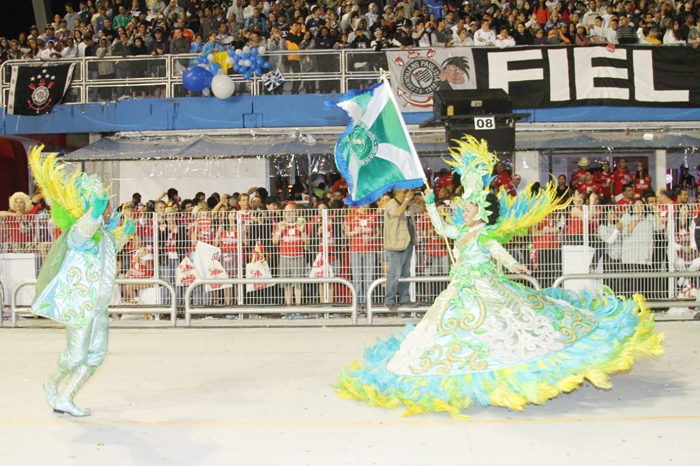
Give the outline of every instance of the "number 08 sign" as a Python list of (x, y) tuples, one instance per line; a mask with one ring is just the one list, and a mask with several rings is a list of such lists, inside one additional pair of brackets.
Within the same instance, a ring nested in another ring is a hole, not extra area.
[(493, 116), (485, 116), (483, 117), (474, 117), (474, 124), (475, 130), (496, 130), (495, 117)]

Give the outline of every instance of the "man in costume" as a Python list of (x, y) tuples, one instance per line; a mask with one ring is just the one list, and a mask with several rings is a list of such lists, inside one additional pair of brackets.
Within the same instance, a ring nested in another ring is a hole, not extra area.
[[(50, 155), (42, 161), (41, 146), (33, 148), (30, 154), (30, 164), (34, 178), (51, 204), (51, 215), (62, 233), (48, 254), (37, 280), (35, 299), (31, 309), (34, 314), (52, 319), (65, 325), (67, 334), (67, 346), (44, 382), (44, 387), (48, 404), (58, 413), (67, 413), (74, 416), (89, 416), (91, 411), (79, 409), (73, 402), (73, 398), (102, 362), (107, 352), (109, 323), (107, 310), (117, 272), (117, 254), (135, 230), (134, 226), (130, 221), (123, 222), (119, 213), (112, 214), (107, 192), (98, 178), (78, 171), (68, 177), (63, 174), (64, 166), (56, 163), (55, 155)], [(63, 388), (59, 393), (59, 384), (66, 378)]]

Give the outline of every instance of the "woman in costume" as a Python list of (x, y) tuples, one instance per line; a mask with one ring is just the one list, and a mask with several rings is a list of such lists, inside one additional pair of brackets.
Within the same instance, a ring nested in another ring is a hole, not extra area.
[(456, 262), (450, 273), (451, 281), (415, 328), (410, 328), (366, 350), (364, 363), (355, 362), (341, 372), (337, 388), (341, 396), (388, 408), (405, 407), (404, 415), (447, 411), (455, 418), (464, 417), (462, 410), (474, 403), (504, 407), (520, 411), (527, 403), (542, 404), (563, 392), (570, 392), (587, 380), (600, 389), (611, 388), (608, 375), (630, 369), (637, 357), (662, 355), (663, 334), (653, 332), (653, 319), (639, 294), (632, 300), (614, 296), (608, 288), (594, 293), (549, 288), (539, 292), (507, 279), (492, 259), (511, 272), (528, 273), (501, 245), (517, 234), (523, 234), (550, 213), (564, 207), (556, 197), (556, 187), (549, 185), (534, 196), (528, 188), (513, 198), (501, 189), (497, 195), (486, 190), (492, 179), (491, 173), (497, 159), (485, 146), (468, 135), (452, 153), (452, 164), (461, 178), (464, 194), (444, 221), (439, 217), (432, 192), (426, 196), (427, 208), (436, 230), (455, 240), (454, 251)]
[[(123, 222), (120, 213), (112, 214), (106, 190), (96, 176), (88, 176), (77, 171), (68, 178), (63, 175), (64, 166), (57, 164), (54, 154), (42, 159), (42, 146), (31, 149), (29, 160), (34, 178), (51, 204), (51, 215), (62, 233), (46, 257), (36, 284), (36, 295), (32, 308), (33, 313), (66, 325), (67, 346), (44, 382), (47, 403), (58, 413), (66, 413), (76, 416), (89, 416), (91, 411), (79, 409), (73, 402), (73, 398), (102, 362), (107, 352), (109, 324), (107, 310), (117, 272), (117, 254), (136, 229), (131, 222)], [(59, 394), (58, 385), (66, 378), (63, 388)]]

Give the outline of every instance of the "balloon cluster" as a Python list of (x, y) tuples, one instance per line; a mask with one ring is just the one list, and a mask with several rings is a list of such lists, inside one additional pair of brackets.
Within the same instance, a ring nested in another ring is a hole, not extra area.
[[(200, 92), (207, 97), (210, 93), (209, 87), (213, 94), (222, 100), (231, 97), (235, 90), (235, 84), (220, 64), (215, 61), (214, 53), (210, 53), (206, 56), (202, 55), (197, 56), (198, 65), (190, 66), (183, 74), (183, 85), (190, 92)], [(232, 68), (234, 72), (242, 74), (245, 80), (250, 80), (253, 75), (258, 76), (262, 75), (262, 70), (270, 68), (270, 63), (261, 58), (265, 51), (264, 47), (253, 48), (246, 46), (241, 49), (229, 49), (225, 64)]]
[(234, 71), (242, 74), (245, 80), (250, 80), (253, 75), (258, 76), (262, 75), (262, 69), (270, 69), (270, 63), (264, 60), (261, 56), (266, 52), (264, 47), (253, 48), (245, 46), (241, 49), (231, 49), (228, 51), (229, 57), (226, 62), (232, 66)]

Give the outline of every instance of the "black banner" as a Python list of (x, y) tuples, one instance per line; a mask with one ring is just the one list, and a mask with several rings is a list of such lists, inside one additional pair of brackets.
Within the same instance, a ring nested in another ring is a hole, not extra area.
[(70, 84), (75, 64), (61, 64), (38, 66), (13, 66), (12, 71), (7, 109), (7, 114), (36, 116), (49, 113), (52, 107), (61, 101)]
[(630, 106), (700, 107), (700, 50), (679, 46), (646, 47), (642, 46), (594, 46), (588, 47), (531, 46), (506, 49), (472, 47), (468, 48), (428, 49), (409, 51), (388, 51), (387, 55), (392, 73), (392, 84), (400, 102), (404, 104), (403, 112), (432, 111), (432, 92), (438, 89), (504, 89), (512, 97), (515, 108), (529, 108), (596, 105)]

